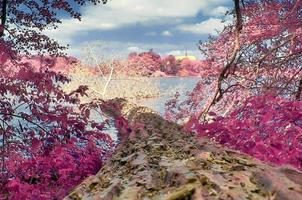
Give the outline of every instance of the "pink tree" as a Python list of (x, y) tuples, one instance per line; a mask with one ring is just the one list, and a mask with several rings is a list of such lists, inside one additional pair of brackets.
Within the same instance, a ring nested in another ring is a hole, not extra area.
[(244, 1), (244, 5), (241, 9), (238, 1), (236, 5), (236, 20), (225, 28), (218, 37), (212, 37), (209, 42), (200, 44), (200, 49), (205, 55), (208, 67), (203, 68), (205, 77), (203, 81), (206, 84), (199, 84), (190, 96), (188, 101), (193, 100), (196, 102), (191, 101), (191, 115), (199, 119), (205, 116), (209, 112), (213, 111), (220, 114), (227, 114), (233, 107), (229, 105), (241, 105), (239, 103), (250, 96), (267, 92), (272, 92), (277, 95), (299, 100), (301, 95), (301, 77), (302, 73), (301, 62), (302, 55), (301, 40), (301, 25), (302, 21), (301, 12), (301, 1)]
[[(266, 2), (258, 1), (245, 2), (245, 7), (242, 8), (242, 12), (243, 28), (238, 35), (238, 42), (233, 32), (234, 26), (232, 25), (226, 28), (218, 38), (208, 43), (200, 46), (207, 49), (207, 58), (212, 61), (212, 66), (215, 70), (220, 72), (216, 86), (216, 91), (213, 98), (204, 111), (206, 111), (213, 105), (221, 99), (224, 93), (228, 94), (230, 90), (242, 90), (245, 97), (255, 94), (260, 94), (267, 91), (273, 92), (277, 95), (285, 96), (295, 98), (298, 92), (299, 83), (302, 71), (300, 64), (301, 60), (301, 25), (302, 21), (301, 16), (301, 2), (299, 1), (264, 1)], [(233, 54), (236, 49), (236, 55)]]
[(196, 132), (201, 137), (208, 137), (224, 145), (251, 155), (264, 161), (279, 165), (292, 165), (302, 171), (302, 101), (294, 101), (281, 97), (277, 97), (271, 94), (264, 95), (254, 96), (247, 99), (240, 108), (234, 109), (227, 117), (220, 117), (214, 116), (215, 118), (213, 122), (204, 124), (196, 121), (187, 125), (186, 127)]
[(131, 53), (128, 59), (128, 69), (131, 75), (131, 73), (142, 75), (150, 75), (154, 73), (155, 71), (159, 71), (160, 70), (161, 62), (161, 57), (152, 50), (148, 51), (150, 52), (143, 52), (139, 54)]
[[(64, 48), (55, 41), (43, 35), (42, 31), (49, 27), (56, 27), (60, 21), (57, 16), (58, 12), (65, 11), (72, 17), (80, 19), (80, 14), (74, 10), (69, 1), (10, 1), (2, 0), (1, 4), (0, 55), (1, 66), (0, 73), (0, 156), (1, 162), (0, 171), (0, 199), (60, 199), (73, 187), (86, 177), (97, 172), (113, 146), (111, 137), (102, 131), (108, 122), (104, 118), (101, 109), (102, 102), (93, 102), (89, 104), (81, 104), (79, 97), (85, 95), (86, 86), (81, 86), (76, 90), (68, 94), (61, 89), (61, 85), (69, 80), (61, 74), (47, 68), (56, 64), (56, 58), (49, 57), (37, 66), (32, 60), (24, 60), (24, 56), (19, 56), (35, 51), (41, 54), (48, 53), (52, 55), (58, 55)], [(99, 3), (95, 0), (76, 0), (71, 3), (82, 5), (88, 3)]]
[[(17, 0), (1, 0), (0, 3), (1, 15), (0, 36), (1, 40), (5, 39), (8, 44), (13, 50), (29, 54), (33, 51), (37, 51), (39, 53), (48, 53), (52, 55), (57, 55), (60, 51), (65, 49), (66, 47), (62, 46), (56, 41), (43, 34), (43, 31), (49, 28), (57, 28), (57, 25), (62, 22), (57, 14), (66, 12), (69, 16), (81, 20), (81, 14), (75, 9), (74, 5), (85, 5), (89, 3), (97, 4), (101, 1), (97, 0), (76, 0), (68, 1), (64, 0), (56, 1), (44, 1), (40, 2), (36, 1), (28, 0), (21, 1)], [(102, 0), (103, 4), (107, 2), (107, 0)]]
[[(102, 132), (102, 128), (106, 125), (105, 121), (100, 120), (103, 116), (94, 110), (100, 110), (99, 104), (81, 104), (78, 96), (85, 95), (86, 87), (82, 86), (75, 91), (69, 94), (64, 93), (58, 84), (68, 81), (64, 76), (51, 71), (37, 72), (27, 68), (22, 68), (10, 77), (6, 75), (0, 82), (1, 104), (0, 112), (1, 154), (1, 171), (0, 178), (1, 182), (0, 197), (4, 199), (43, 199), (62, 198), (71, 188), (77, 184), (87, 176), (96, 173), (112, 147), (112, 139), (106, 134)], [(95, 115), (93, 120), (90, 116)], [(98, 116), (99, 120), (94, 119)]]
[(174, 120), (180, 119), (184, 116), (192, 116), (189, 121), (185, 124), (185, 128), (195, 131), (200, 135), (209, 137), (223, 144), (250, 154), (260, 159), (278, 164), (290, 164), (300, 169), (302, 165), (300, 156), (302, 151), (301, 140), (301, 82), (302, 70), (301, 66), (302, 50), (301, 44), (302, 40), (301, 34), (302, 16), (301, 1), (281, 1), (243, 1), (245, 6), (240, 6), (239, 1), (235, 1), (235, 10), (236, 20), (224, 29), (220, 35), (206, 43), (200, 44), (200, 48), (205, 54), (209, 66), (204, 71), (205, 77), (188, 96), (187, 100), (180, 103), (177, 100), (179, 96), (167, 103), (168, 108), (167, 117)]

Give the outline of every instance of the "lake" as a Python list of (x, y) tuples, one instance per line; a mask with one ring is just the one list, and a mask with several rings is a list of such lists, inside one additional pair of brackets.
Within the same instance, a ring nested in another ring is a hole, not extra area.
[(162, 115), (164, 114), (165, 104), (174, 95), (176, 91), (179, 91), (183, 98), (186, 93), (187, 92), (192, 91), (197, 83), (202, 78), (198, 77), (155, 77), (157, 78), (152, 78), (155, 82), (158, 81), (161, 93), (161, 96), (153, 98), (143, 99), (136, 100), (135, 103), (144, 106), (148, 107), (158, 112)]

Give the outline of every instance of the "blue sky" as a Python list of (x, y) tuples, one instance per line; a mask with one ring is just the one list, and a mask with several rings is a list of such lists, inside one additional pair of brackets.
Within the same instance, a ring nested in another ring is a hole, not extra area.
[(109, 0), (106, 5), (90, 5), (80, 8), (82, 15), (82, 21), (78, 21), (70, 18), (63, 19), (63, 23), (59, 27), (59, 29), (46, 31), (46, 34), (64, 44), (70, 44), (70, 49), (66, 52), (73, 56), (82, 57), (85, 55), (85, 47), (89, 46), (100, 47), (99, 54), (105, 54), (104, 48), (110, 48), (110, 52), (119, 55), (126, 55), (132, 51), (142, 52), (151, 49), (163, 55), (167, 55), (171, 54), (178, 55), (183, 55), (187, 48), (189, 54), (201, 57), (197, 47), (198, 40), (206, 40), (209, 34), (216, 34), (216, 30), (222, 30), (224, 24), (220, 21), (225, 17), (223, 13), (232, 8), (233, 0)]

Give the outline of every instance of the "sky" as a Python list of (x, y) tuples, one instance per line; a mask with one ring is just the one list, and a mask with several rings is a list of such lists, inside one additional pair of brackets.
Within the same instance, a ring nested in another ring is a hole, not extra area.
[(218, 31), (222, 30), (224, 25), (222, 21), (225, 17), (226, 11), (232, 9), (233, 0), (109, 0), (106, 5), (90, 5), (79, 8), (82, 15), (82, 21), (69, 18), (63, 18), (59, 29), (51, 30), (47, 30), (46, 34), (57, 40), (62, 44), (69, 44), (68, 54), (76, 57), (83, 58), (87, 53), (87, 48), (91, 48), (94, 54), (108, 54), (118, 56), (116, 57), (127, 55), (131, 52), (138, 52), (147, 51), (151, 49), (163, 56), (168, 55), (184, 55), (187, 49), (188, 54), (201, 58), (201, 54), (198, 50), (197, 44), (199, 40), (206, 40), (209, 34), (216, 35)]

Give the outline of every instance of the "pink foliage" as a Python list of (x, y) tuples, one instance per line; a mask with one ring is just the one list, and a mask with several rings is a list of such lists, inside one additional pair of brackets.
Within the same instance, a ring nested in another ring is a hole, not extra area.
[(66, 49), (54, 40), (43, 34), (47, 28), (57, 28), (57, 24), (61, 23), (58, 14), (64, 13), (80, 20), (80, 15), (75, 6), (91, 3), (97, 4), (101, 2), (96, 0), (52, 1), (1, 1), (0, 49), (0, 172), (0, 199), (44, 199), (61, 199), (75, 186), (88, 176), (97, 172), (110, 153), (114, 145), (111, 137), (102, 130), (107, 125), (106, 121), (102, 121), (101, 102), (94, 102), (87, 104), (81, 104), (79, 97), (87, 94), (87, 86), (82, 86), (69, 94), (63, 91), (61, 85), (69, 81), (61, 72), (65, 70), (76, 61), (73, 57), (27, 56), (34, 52), (41, 54), (61, 55), (61, 50)]
[[(94, 146), (96, 144), (89, 144), (92, 146), (84, 149), (76, 145), (71, 142), (63, 145), (58, 143), (53, 143), (52, 149), (47, 152), (43, 149), (45, 148), (43, 143), (39, 139), (32, 141), (32, 151), (38, 151), (36, 152), (29, 152), (35, 157), (33, 158), (24, 159), (17, 154), (13, 156), (11, 155), (10, 159), (15, 159), (14, 162), (8, 162), (7, 167), (14, 176), (15, 177), (10, 178), (2, 190), (5, 196), (7, 191), (9, 199), (58, 199), (63, 198), (70, 190), (81, 182), (85, 178), (98, 172), (101, 167), (104, 157), (100, 157), (104, 152)], [(44, 150), (44, 154), (40, 154), (41, 149)]]
[[(73, 187), (81, 182), (86, 177), (97, 172), (108, 155), (113, 146), (110, 136), (103, 132), (102, 129), (106, 123), (101, 120), (103, 116), (99, 116), (100, 120), (96, 121), (90, 118), (92, 112), (100, 109), (99, 103), (81, 104), (78, 97), (86, 94), (87, 86), (82, 86), (75, 91), (68, 94), (62, 91), (60, 84), (68, 81), (68, 79), (59, 73), (43, 69), (36, 71), (29, 67), (20, 66), (19, 70), (1, 77), (0, 82), (1, 105), (0, 110), (0, 146), (1, 150), (0, 157), (1, 161), (0, 171), (1, 169), (0, 178), (1, 182), (0, 195), (1, 199), (60, 199), (70, 191)], [(0, 70), (6, 70), (5, 67)]]
[(2, 64), (7, 62), (10, 58), (11, 54), (12, 56), (12, 51), (9, 43), (6, 42), (0, 38), (0, 63), (2, 63)]
[(37, 56), (29, 56), (31, 57), (25, 56), (18, 56), (20, 57), (19, 62), (32, 67), (35, 71), (38, 71), (42, 69), (40, 68), (51, 68), (52, 71), (59, 72), (66, 74), (68, 74), (75, 64), (79, 64), (80, 62), (77, 58), (69, 56), (52, 57), (50, 56), (41, 56), (35, 55)]
[[(301, 32), (302, 20), (301, 0), (291, 1), (285, 1), (274, 0), (272, 1), (244, 1), (244, 6), (241, 6), (243, 24), (243, 28), (239, 35), (240, 45), (237, 55), (232, 62), (230, 60), (235, 44), (235, 28), (236, 20), (234, 20), (216, 37), (210, 37), (209, 41), (200, 44), (200, 48), (205, 55), (205, 61), (201, 62), (202, 65), (200, 73), (203, 79), (187, 97), (186, 101), (176, 103), (177, 107), (168, 107), (167, 113), (171, 119), (174, 114), (175, 119), (187, 116), (199, 116), (209, 111), (222, 116), (225, 116), (241, 105), (244, 100), (255, 95), (260, 95), (268, 92), (297, 101), (301, 98), (302, 80), (302, 69), (301, 65), (302, 53), (302, 36)], [(186, 61), (181, 64), (186, 65), (191, 69), (195, 70), (194, 63)], [(176, 117), (175, 109), (179, 110), (178, 117)], [(228, 65), (225, 63), (232, 63)]]
[(210, 67), (209, 61), (198, 61), (186, 59), (180, 60), (176, 60), (175, 56), (171, 55), (165, 56), (166, 57), (161, 57), (153, 51), (148, 51), (150, 52), (145, 52), (138, 54), (134, 52), (130, 53), (128, 57), (129, 65), (127, 69), (129, 73), (134, 72), (138, 74), (146, 76), (150, 75), (155, 76), (201, 76), (206, 74), (205, 71)]
[[(302, 170), (302, 104), (301, 100), (302, 82), (302, 69), (301, 65), (302, 53), (302, 39), (301, 35), (302, 15), (301, 0), (291, 1), (282, 0), (262, 1), (255, 1), (244, 1), (244, 6), (241, 7), (243, 23), (243, 28), (239, 35), (240, 45), (237, 56), (230, 62), (230, 58), (233, 52), (236, 40), (235, 35), (236, 19), (216, 37), (211, 37), (209, 41), (201, 44), (200, 48), (206, 57), (202, 70), (202, 79), (196, 86), (192, 92), (188, 93), (186, 100), (181, 100), (179, 93), (166, 104), (166, 119), (183, 122), (186, 116), (192, 117), (183, 126), (188, 129), (196, 131), (199, 135), (209, 137), (231, 148), (242, 151), (262, 160), (279, 165), (288, 164)], [(213, 98), (215, 92), (218, 92), (217, 98)], [(200, 118), (202, 112), (206, 114)], [(226, 63), (230, 63), (229, 67)]]
[(133, 53), (130, 54), (128, 60), (129, 61), (127, 69), (127, 73), (130, 74), (150, 75), (156, 71), (160, 69), (161, 61), (161, 57), (157, 54), (151, 50), (148, 52), (144, 52), (139, 54)]
[[(272, 1), (246, 1), (242, 8), (243, 26), (240, 36), (240, 49), (236, 60), (229, 69), (224, 78), (224, 90), (228, 90), (229, 87), (239, 86), (243, 90), (247, 90), (252, 94), (272, 91), (283, 96), (295, 96), (296, 88), (302, 74), (301, 62), (302, 54), (302, 48), (301, 44), (302, 40), (301, 30), (302, 22), (302, 16), (301, 1), (285, 1), (274, 0)], [(207, 72), (210, 76), (218, 77), (232, 53), (234, 45), (234, 23), (225, 28), (223, 32), (216, 38), (214, 38), (207, 43), (201, 44), (201, 48), (209, 61), (210, 66)]]
[[(5, 17), (5, 24), (0, 24), (0, 34), (4, 30), (5, 39), (13, 44), (12, 49), (20, 53), (24, 53), (30, 55), (34, 50), (40, 54), (44, 54), (47, 53), (53, 55), (62, 54), (61, 50), (66, 49), (66, 46), (62, 46), (55, 40), (48, 37), (44, 31), (50, 28), (58, 28), (58, 24), (62, 23), (61, 16), (63, 14), (79, 20), (81, 19), (81, 15), (76, 7), (91, 4), (96, 4), (102, 2), (106, 4), (107, 0), (76, 0), (44, 1), (39, 2), (35, 1), (28, 1), (10, 0), (12, 1), (7, 1)], [(1, 10), (3, 10), (2, 6), (4, 6), (4, 1), (1, 1)]]
[(235, 110), (227, 117), (216, 117), (214, 122), (205, 124), (201, 124), (197, 121), (194, 122), (186, 127), (191, 130), (195, 130), (199, 136), (205, 136), (213, 139), (220, 143), (232, 148), (249, 154), (259, 159), (279, 165), (289, 164), (301, 170), (302, 170), (302, 101), (291, 101), (287, 99), (273, 96), (274, 95), (263, 95), (250, 98), (240, 108)]

